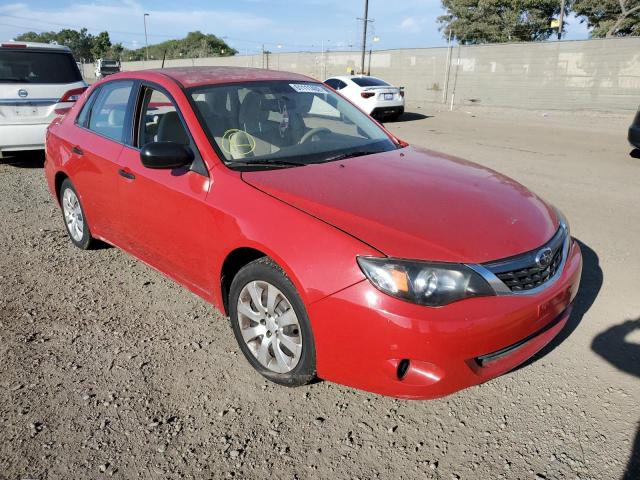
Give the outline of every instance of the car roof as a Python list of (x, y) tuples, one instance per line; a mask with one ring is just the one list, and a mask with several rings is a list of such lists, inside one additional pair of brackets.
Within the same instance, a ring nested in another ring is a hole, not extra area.
[[(275, 81), (279, 80), (290, 81), (305, 81), (318, 82), (316, 80), (304, 75), (294, 73), (262, 69), (243, 67), (211, 66), (205, 66), (201, 67), (172, 67), (160, 69), (152, 69), (141, 71), (137, 71), (138, 74), (150, 73), (155, 74), (160, 74), (171, 78), (186, 88), (215, 84), (238, 83), (256, 81)], [(123, 74), (117, 74), (117, 77), (122, 78)]]
[(351, 80), (355, 78), (374, 78), (379, 80), (383, 80), (381, 78), (375, 77), (371, 75), (342, 75), (340, 76), (336, 76), (328, 78), (330, 79)]
[(13, 48), (18, 49), (22, 48), (33, 49), (42, 49), (51, 50), (66, 51), (71, 52), (70, 48), (64, 45), (43, 43), (15, 41), (11, 41), (5, 41), (0, 43), (0, 48)]

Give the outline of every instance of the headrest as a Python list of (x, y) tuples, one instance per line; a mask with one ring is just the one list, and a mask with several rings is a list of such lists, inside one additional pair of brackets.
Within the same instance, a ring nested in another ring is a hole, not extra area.
[(177, 113), (174, 110), (162, 115), (158, 126), (157, 141), (169, 141), (185, 145), (190, 144), (189, 139)]

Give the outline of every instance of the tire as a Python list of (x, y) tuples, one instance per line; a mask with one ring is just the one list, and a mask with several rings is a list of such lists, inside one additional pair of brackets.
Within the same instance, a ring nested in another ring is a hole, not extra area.
[(62, 183), (60, 190), (59, 202), (60, 202), (64, 222), (67, 233), (73, 244), (80, 249), (87, 250), (91, 248), (95, 245), (95, 241), (92, 236), (78, 195), (71, 181), (67, 178)]
[(229, 298), (229, 311), (232, 328), (240, 349), (251, 365), (264, 377), (275, 383), (290, 387), (302, 386), (312, 382), (316, 375), (316, 363), (314, 339), (307, 313), (301, 298), (295, 288), (282, 269), (268, 257), (262, 257), (244, 266), (237, 274), (231, 284)]

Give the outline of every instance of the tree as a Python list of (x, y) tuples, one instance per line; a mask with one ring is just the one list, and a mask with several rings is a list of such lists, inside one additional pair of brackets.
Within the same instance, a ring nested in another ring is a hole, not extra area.
[(110, 49), (112, 45), (109, 36), (108, 32), (104, 31), (99, 34), (93, 38), (93, 45), (91, 49), (91, 52), (94, 59), (101, 58), (105, 57), (105, 55)]
[(32, 32), (27, 32), (16, 37), (17, 41), (25, 41), (45, 43), (56, 43), (62, 45), (68, 46), (71, 50), (76, 60), (83, 60), (88, 61), (93, 59), (92, 48), (94, 44), (94, 37), (84, 28), (79, 31), (71, 29), (64, 29), (58, 32), (44, 32), (40, 33)]
[(560, 0), (442, 0), (443, 7), (446, 11), (445, 15), (439, 17), (438, 21), (441, 25), (440, 29), (446, 38), (451, 33), (460, 43), (469, 44), (544, 40), (548, 38), (554, 33), (555, 29), (551, 28), (551, 22), (560, 10)]
[(581, 21), (585, 21), (592, 30), (590, 34), (594, 37), (610, 37), (619, 36), (640, 35), (640, 0), (574, 0), (573, 9), (576, 15), (581, 18)]
[[(55, 32), (54, 31), (38, 33), (32, 31), (24, 33), (16, 37), (15, 40), (46, 43), (55, 43), (68, 46), (77, 60), (82, 60), (86, 62), (93, 61), (99, 58), (110, 58), (126, 60), (141, 60), (145, 58), (145, 48), (130, 50), (125, 49), (120, 42), (112, 45), (108, 32), (104, 31), (95, 36), (88, 33), (87, 28), (81, 30), (65, 29)], [(205, 34), (199, 31), (189, 32), (185, 38), (177, 40), (170, 40), (154, 45), (149, 45), (149, 57), (158, 59), (162, 58), (166, 50), (166, 59), (214, 56), (231, 56), (236, 54), (237, 50), (233, 49), (222, 39), (212, 34)]]
[(71, 29), (64, 29), (56, 34), (56, 40), (59, 44), (68, 46), (72, 50), (74, 57), (78, 60), (84, 59), (86, 61), (93, 59), (92, 49), (94, 38), (87, 30), (88, 29), (84, 28), (79, 31)]
[[(158, 44), (150, 45), (148, 49), (150, 58), (161, 59), (166, 54), (166, 59), (185, 58), (191, 58), (213, 56), (231, 56), (236, 54), (237, 50), (233, 49), (222, 39), (212, 34), (205, 34), (199, 31), (189, 32), (185, 38), (177, 40), (168, 40)], [(143, 60), (145, 57), (145, 47), (133, 50), (123, 50), (122, 55), (123, 60)]]

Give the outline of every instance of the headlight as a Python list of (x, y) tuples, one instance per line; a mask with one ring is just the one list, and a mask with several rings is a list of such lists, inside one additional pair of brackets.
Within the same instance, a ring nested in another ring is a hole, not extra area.
[(357, 257), (358, 264), (369, 280), (380, 290), (392, 296), (418, 304), (430, 306), (442, 306), (468, 297), (496, 295), (494, 291), (490, 286), (479, 274), (462, 264), (435, 263), (384, 258), (370, 257)]

